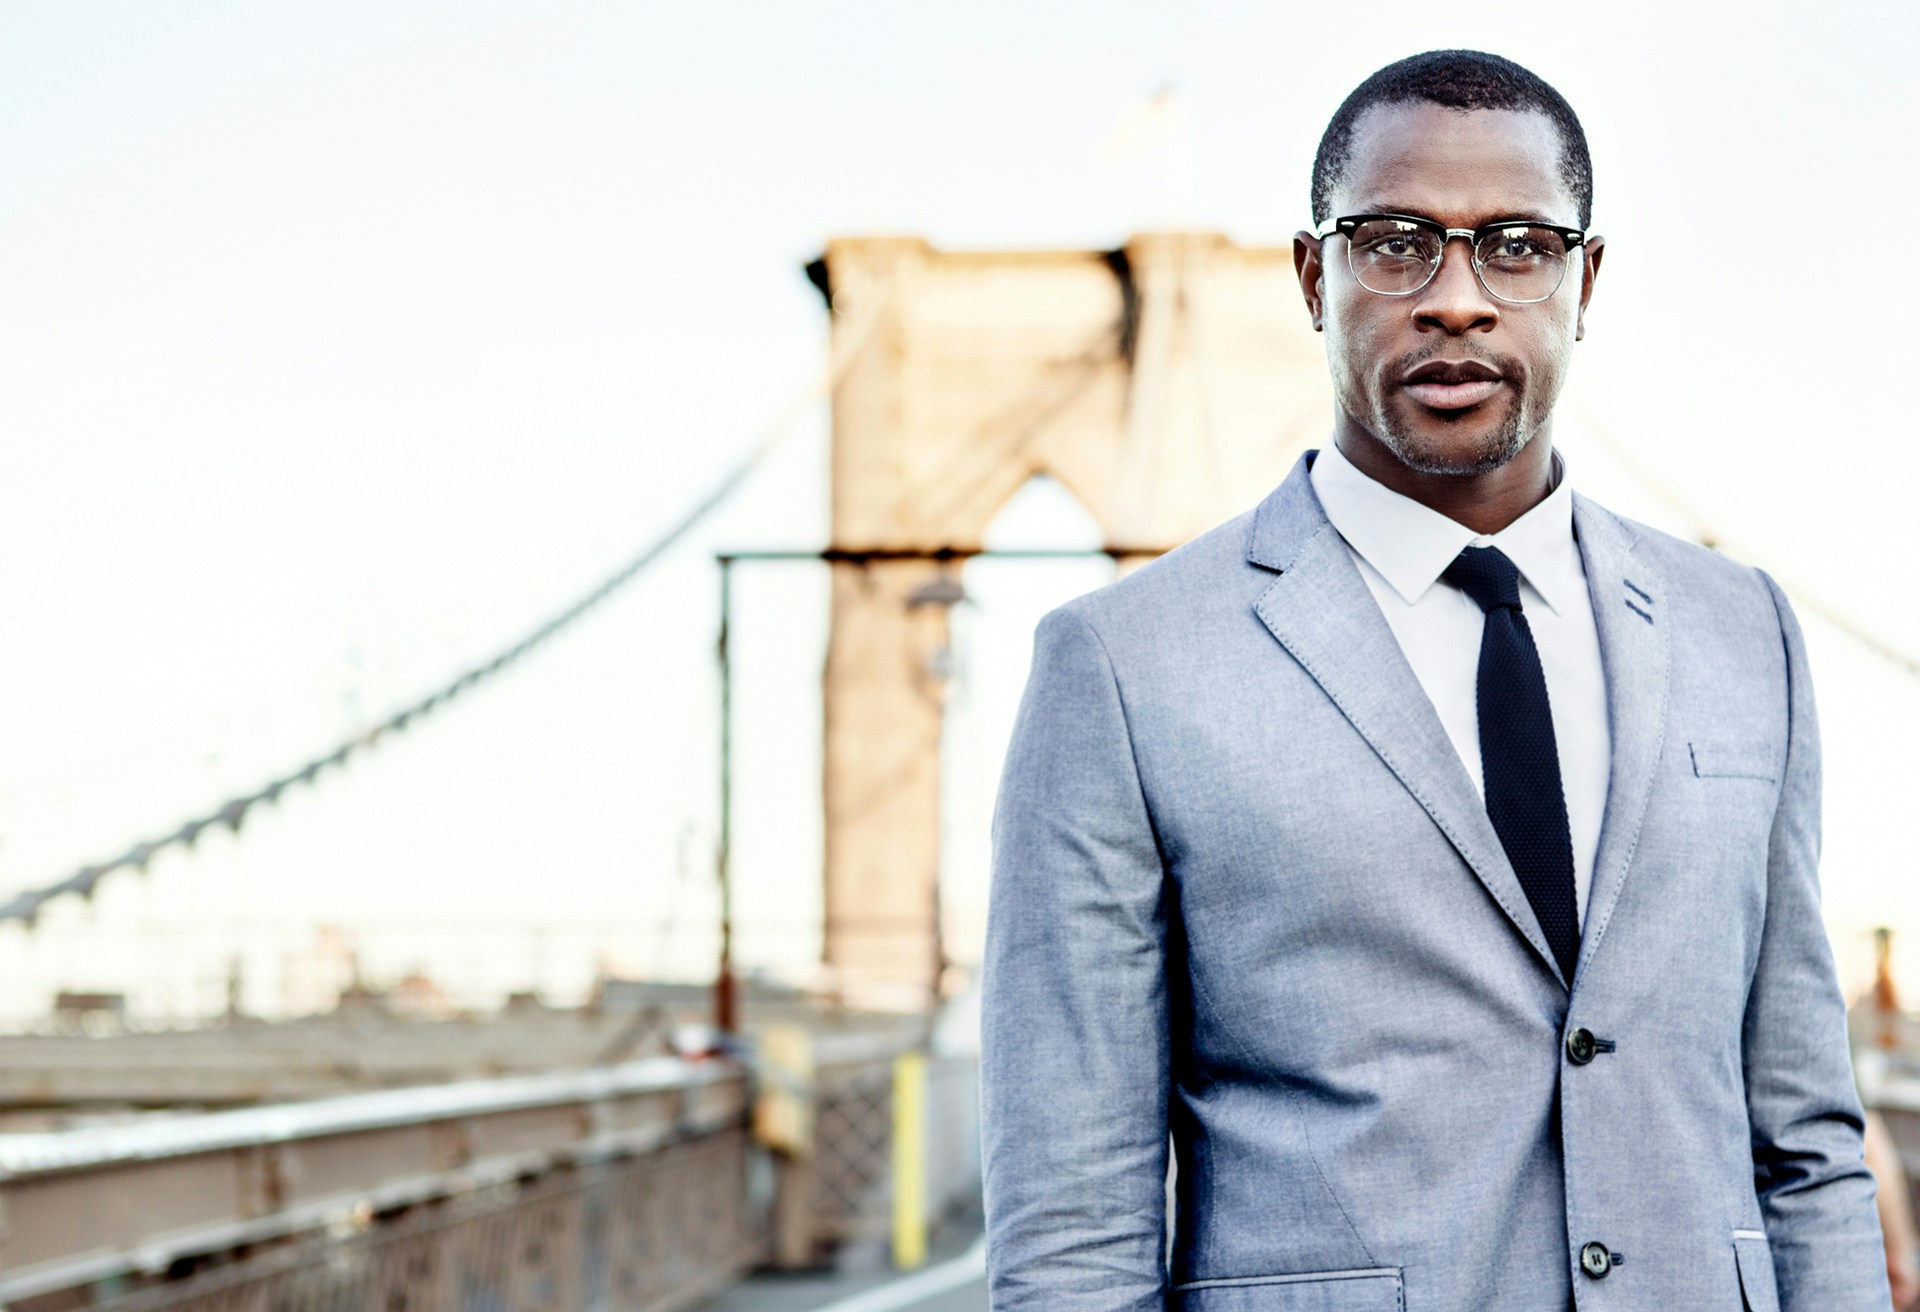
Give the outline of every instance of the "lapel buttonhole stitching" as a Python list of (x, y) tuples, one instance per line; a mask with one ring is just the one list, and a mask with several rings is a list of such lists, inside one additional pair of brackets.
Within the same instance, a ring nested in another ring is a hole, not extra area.
[[(1654, 599), (1652, 595), (1629, 579), (1623, 579), (1623, 583), (1629, 594), (1623, 598), (1625, 606), (1651, 626), (1654, 622), (1652, 614)], [(1635, 597), (1639, 598), (1644, 605), (1636, 604)]]

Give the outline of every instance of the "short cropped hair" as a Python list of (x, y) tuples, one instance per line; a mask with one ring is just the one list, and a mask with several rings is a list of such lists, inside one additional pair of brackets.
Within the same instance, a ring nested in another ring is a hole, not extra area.
[(1314, 161), (1311, 189), (1312, 214), (1316, 225), (1331, 217), (1332, 197), (1350, 162), (1354, 129), (1368, 108), (1412, 102), (1429, 102), (1460, 111), (1483, 110), (1531, 111), (1545, 115), (1555, 127), (1562, 142), (1561, 177), (1577, 206), (1580, 227), (1590, 224), (1593, 189), (1592, 166), (1586, 136), (1571, 106), (1552, 86), (1524, 67), (1499, 56), (1472, 50), (1438, 50), (1415, 55), (1384, 67), (1362, 82), (1338, 107), (1323, 134)]

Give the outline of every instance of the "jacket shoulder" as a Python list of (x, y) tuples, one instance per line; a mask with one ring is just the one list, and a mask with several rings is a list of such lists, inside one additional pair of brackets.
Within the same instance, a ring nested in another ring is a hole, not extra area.
[(1271, 575), (1248, 562), (1248, 548), (1256, 511), (1251, 509), (1154, 558), (1127, 575), (1061, 605), (1042, 622), (1057, 624), (1067, 615), (1084, 623), (1106, 642), (1143, 631), (1173, 633), (1201, 621), (1206, 615), (1239, 608), (1242, 601), (1250, 602)]
[(1779, 586), (1762, 570), (1702, 544), (1688, 540), (1618, 514), (1590, 501), (1585, 502), (1589, 520), (1621, 535), (1633, 547), (1627, 560), (1630, 579), (1632, 562), (1642, 562), (1662, 580), (1675, 603), (1695, 616), (1711, 616), (1720, 631), (1729, 636), (1771, 637), (1776, 643), (1783, 628), (1794, 624), (1791, 609)]
[(1590, 500), (1585, 500), (1586, 508), (1597, 518), (1612, 525), (1633, 543), (1636, 555), (1651, 562), (1672, 581), (1683, 586), (1701, 585), (1756, 590), (1759, 596), (1767, 591), (1764, 573), (1715, 549), (1661, 530), (1613, 511)]

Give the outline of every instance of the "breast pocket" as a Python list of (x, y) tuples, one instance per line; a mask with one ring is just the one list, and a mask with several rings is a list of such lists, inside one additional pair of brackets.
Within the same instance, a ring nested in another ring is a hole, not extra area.
[(1372, 1269), (1198, 1281), (1175, 1287), (1175, 1312), (1400, 1312), (1403, 1307), (1402, 1277), (1400, 1268), (1376, 1268)]
[(1777, 784), (1779, 778), (1779, 753), (1774, 744), (1763, 740), (1707, 740), (1691, 740), (1688, 745), (1693, 772), (1697, 778), (1749, 779)]

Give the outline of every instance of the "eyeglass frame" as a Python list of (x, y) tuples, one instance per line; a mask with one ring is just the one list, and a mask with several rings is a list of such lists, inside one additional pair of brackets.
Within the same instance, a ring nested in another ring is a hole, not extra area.
[[(1522, 305), (1539, 304), (1551, 299), (1565, 282), (1565, 264), (1553, 290), (1543, 296), (1529, 300), (1514, 300), (1494, 292), (1486, 281), (1478, 251), (1479, 240), (1497, 229), (1525, 226), (1554, 232), (1567, 244), (1565, 259), (1570, 262), (1574, 252), (1588, 242), (1588, 232), (1535, 219), (1511, 218), (1490, 222), (1473, 229), (1450, 228), (1436, 220), (1420, 216), (1395, 213), (1363, 213), (1329, 218), (1314, 227), (1315, 236), (1322, 240), (1337, 234), (1349, 239), (1349, 267), (1360, 286), (1371, 294), (1393, 297), (1416, 295), (1430, 286), (1444, 262), (1446, 246), (1456, 237), (1467, 239), (1470, 261), (1476, 280), (1487, 294), (1506, 304)], [(1423, 230), (1442, 234), (1441, 256), (1431, 266), (1426, 279), (1418, 286), (1403, 292), (1384, 292), (1368, 286), (1352, 268), (1351, 232), (1360, 224), (1372, 220), (1390, 220), (1412, 224)]]

